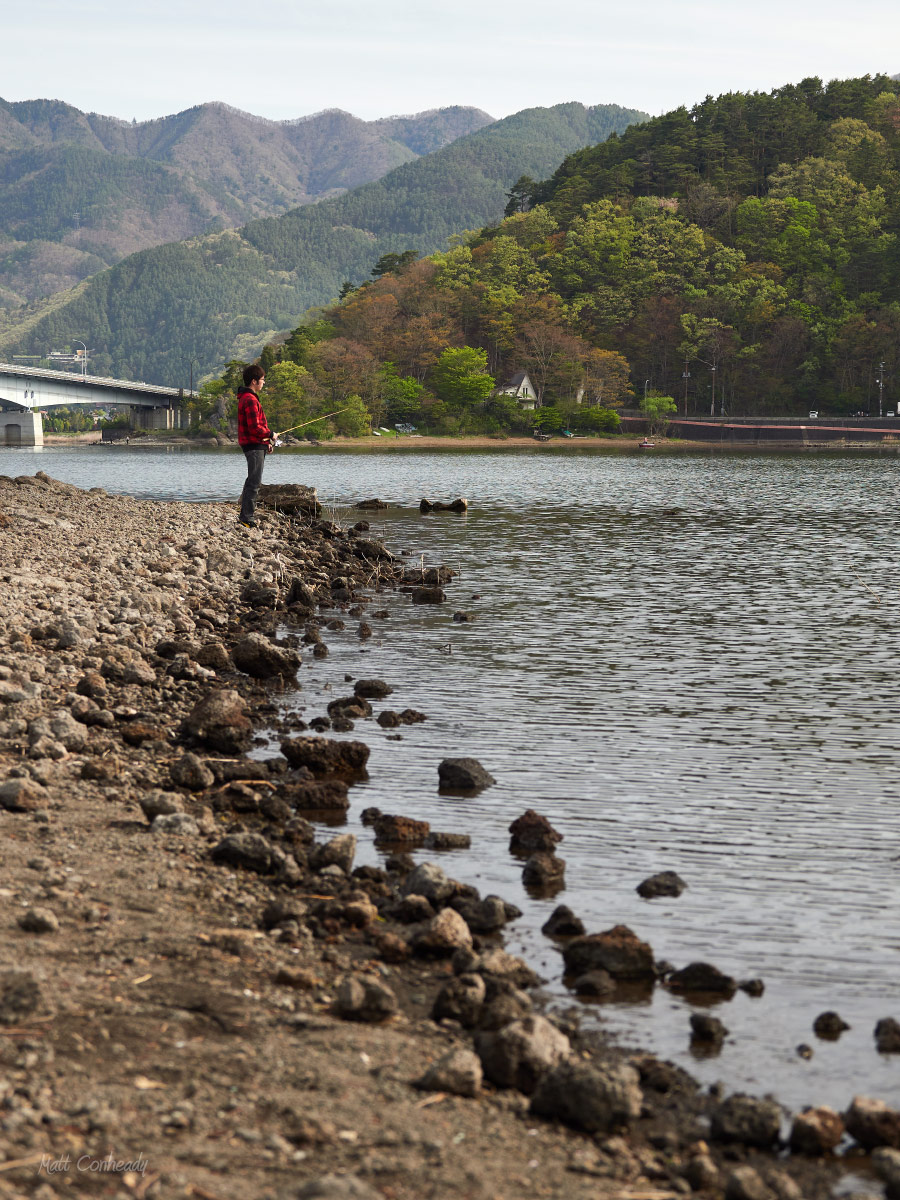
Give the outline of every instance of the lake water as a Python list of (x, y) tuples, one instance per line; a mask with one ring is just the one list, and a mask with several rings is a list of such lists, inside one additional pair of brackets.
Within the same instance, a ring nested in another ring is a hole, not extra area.
[[(561, 957), (538, 929), (557, 902), (568, 903), (593, 932), (626, 923), (676, 966), (703, 959), (736, 976), (764, 978), (763, 998), (742, 995), (714, 1009), (731, 1032), (718, 1058), (697, 1059), (689, 1052), (689, 1003), (658, 988), (648, 1002), (584, 1006), (583, 1012), (625, 1043), (644, 1046), (731, 1090), (772, 1091), (791, 1107), (817, 1102), (843, 1107), (859, 1092), (900, 1104), (900, 1059), (876, 1053), (872, 1031), (878, 1018), (900, 1015), (900, 691), (897, 674), (900, 611), (897, 460), (874, 455), (608, 454), (536, 447), (534, 451), (349, 453), (326, 450), (274, 455), (265, 480), (309, 483), (344, 518), (357, 500), (377, 495), (393, 506), (372, 523), (392, 546), (461, 569), (445, 607), (412, 606), (403, 594), (386, 599), (392, 615), (363, 650), (352, 632), (330, 636), (330, 658), (303, 666), (296, 704), (315, 716), (331, 694), (344, 694), (343, 673), (384, 677), (396, 687), (389, 706), (421, 708), (429, 718), (394, 742), (371, 721), (356, 726), (372, 746), (371, 781), (355, 790), (348, 826), (361, 835), (361, 861), (379, 861), (357, 814), (367, 805), (428, 819), (434, 829), (471, 832), (472, 851), (435, 856), (453, 875), (515, 901), (526, 915), (509, 929), (508, 946), (539, 968), (558, 1002), (573, 1002), (561, 983)], [(0, 474), (47, 473), (70, 482), (152, 498), (219, 499), (237, 496), (243, 479), (243, 456), (211, 452), (50, 448), (0, 452)], [(563, 835), (568, 888), (552, 900), (532, 900), (521, 887), (521, 864), (507, 853), (508, 824), (529, 806), (547, 815)], [(436, 766), (447, 754), (479, 757), (499, 782), (473, 800), (438, 797)], [(642, 901), (634, 889), (649, 873), (675, 869), (689, 886), (678, 900)], [(836, 1044), (817, 1040), (811, 1022), (825, 1009), (836, 1009), (852, 1027)], [(448, 499), (468, 498), (468, 514), (418, 515), (419, 498)], [(457, 607), (475, 613), (474, 624), (453, 623)], [(810, 1061), (796, 1055), (800, 1042), (813, 1047)]]

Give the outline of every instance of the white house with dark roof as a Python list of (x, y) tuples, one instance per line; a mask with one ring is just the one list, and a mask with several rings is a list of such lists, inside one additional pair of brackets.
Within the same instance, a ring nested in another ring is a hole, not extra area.
[(522, 408), (532, 410), (536, 407), (536, 392), (526, 371), (519, 371), (504, 385), (495, 390), (495, 395), (508, 395), (517, 399)]

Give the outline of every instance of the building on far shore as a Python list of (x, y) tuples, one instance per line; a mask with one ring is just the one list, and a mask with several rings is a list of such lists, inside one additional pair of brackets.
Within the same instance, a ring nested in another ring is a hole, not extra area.
[(516, 398), (523, 409), (534, 410), (536, 406), (536, 395), (535, 390), (526, 371), (519, 371), (505, 384), (495, 390), (495, 395), (507, 395)]

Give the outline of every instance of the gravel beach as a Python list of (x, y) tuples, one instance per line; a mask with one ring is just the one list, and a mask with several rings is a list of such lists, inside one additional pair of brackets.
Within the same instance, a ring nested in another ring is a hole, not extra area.
[[(323, 520), (312, 490), (268, 488), (259, 528), (239, 528), (234, 505), (149, 502), (78, 489), (40, 474), (0, 479), (0, 820), (3, 870), (0, 987), (0, 1196), (195, 1197), (222, 1200), (270, 1197), (513, 1200), (525, 1196), (662, 1200), (688, 1194), (730, 1200), (821, 1200), (849, 1168), (900, 1183), (900, 1115), (865, 1101), (843, 1117), (819, 1109), (799, 1125), (774, 1102), (703, 1092), (686, 1073), (647, 1054), (626, 1053), (580, 1031), (576, 1013), (547, 1020), (533, 971), (503, 949), (503, 927), (518, 914), (502, 897), (485, 897), (428, 860), (429, 833), (412, 813), (369, 813), (366, 827), (385, 849), (384, 867), (354, 867), (356, 838), (331, 825), (349, 806), (369, 755), (364, 741), (328, 737), (371, 719), (390, 729), (428, 716), (390, 708), (391, 680), (353, 679), (309, 725), (281, 705), (302, 660), (326, 656), (330, 621), (365, 638), (380, 591), (401, 587), (426, 604), (453, 583), (446, 569), (421, 570), (370, 536), (363, 511), (352, 529)], [(638, 962), (656, 980), (663, 971), (624, 926), (588, 938), (560, 925), (568, 959), (621, 983)], [(261, 728), (279, 731), (281, 754), (247, 757)], [(536, 871), (553, 869), (553, 832), (534, 855)], [(847, 1126), (859, 1149), (843, 1160), (831, 1157)]]

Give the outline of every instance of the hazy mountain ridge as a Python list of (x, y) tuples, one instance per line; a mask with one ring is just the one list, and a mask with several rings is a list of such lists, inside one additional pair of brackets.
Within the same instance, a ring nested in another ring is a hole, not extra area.
[(9, 315), (0, 343), (3, 353), (44, 353), (50, 344), (85, 337), (98, 351), (97, 370), (151, 381), (181, 379), (186, 361), (196, 360), (195, 377), (219, 366), (234, 354), (249, 353), (275, 332), (291, 327), (306, 308), (333, 298), (345, 278), (363, 279), (379, 255), (411, 246), (424, 253), (443, 247), (449, 235), (486, 224), (502, 215), (508, 188), (520, 175), (547, 176), (569, 152), (646, 118), (646, 114), (614, 105), (587, 107), (575, 102), (546, 109), (529, 109), (486, 127), (350, 193), (231, 231), (140, 252), (88, 282), (73, 299), (41, 318), (32, 310)]
[[(190, 237), (216, 227), (225, 228), (327, 197), (377, 178), (424, 152), (415, 148), (454, 139), (494, 120), (480, 110), (458, 106), (411, 116), (367, 122), (336, 109), (293, 121), (273, 122), (216, 102), (150, 121), (134, 123), (94, 113), (86, 114), (62, 101), (41, 100), (10, 103), (0, 100), (0, 306), (31, 301), (68, 287), (140, 249)], [(30, 272), (29, 263), (39, 257), (43, 266), (40, 272)]]

